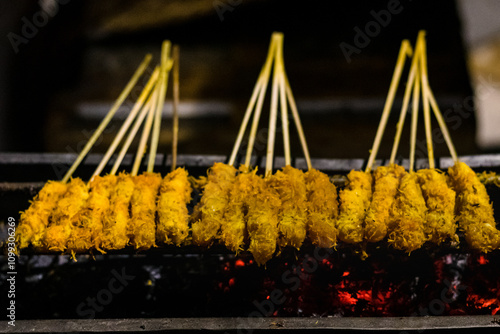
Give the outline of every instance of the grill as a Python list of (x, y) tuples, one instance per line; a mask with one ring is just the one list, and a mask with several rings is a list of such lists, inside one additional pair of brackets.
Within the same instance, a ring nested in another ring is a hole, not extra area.
[[(362, 261), (359, 248), (339, 246), (336, 250), (315, 249), (312, 245), (305, 245), (300, 251), (285, 249), (264, 268), (256, 266), (250, 254), (242, 253), (237, 256), (218, 246), (205, 250), (194, 247), (164, 247), (138, 253), (130, 249), (103, 254), (77, 255), (75, 263), (68, 255), (36, 254), (29, 250), (22, 253), (16, 265), (16, 327), (4, 326), (6, 332), (150, 332), (157, 331), (268, 332), (274, 330), (293, 332), (318, 331), (357, 332), (365, 330), (400, 332), (441, 331), (494, 333), (500, 326), (500, 255), (498, 251), (484, 255), (472, 252), (464, 246), (457, 248), (450, 244), (424, 247), (408, 256), (380, 242), (367, 247), (368, 258)], [(0, 154), (0, 174), (1, 218), (12, 216), (18, 221), (18, 212), (27, 208), (28, 202), (48, 179), (59, 178), (75, 159), (73, 154), (5, 154)], [(321, 159), (313, 161), (314, 166), (329, 174), (338, 186), (342, 186), (348, 170), (364, 168), (365, 160)], [(226, 160), (224, 156), (182, 155), (177, 160), (194, 176), (204, 175), (213, 162)], [(500, 155), (478, 155), (461, 158), (478, 172), (485, 170), (500, 172)], [(100, 160), (101, 155), (90, 155), (78, 170), (78, 175), (87, 180)], [(7, 294), (7, 258), (1, 256), (1, 272), (2, 296)], [(499, 221), (500, 188), (487, 187)], [(164, 175), (169, 169), (170, 157), (159, 155), (155, 169)], [(440, 158), (437, 165), (444, 170), (453, 163), (449, 158)], [(300, 168), (306, 167), (303, 159), (294, 159), (293, 164)], [(255, 165), (265, 165), (264, 159), (254, 157)], [(283, 166), (283, 159), (276, 157), (275, 168)], [(129, 155), (124, 162), (125, 168), (129, 167), (133, 157)], [(425, 168), (426, 160), (416, 161), (419, 168)], [(200, 198), (195, 192), (192, 205)]]

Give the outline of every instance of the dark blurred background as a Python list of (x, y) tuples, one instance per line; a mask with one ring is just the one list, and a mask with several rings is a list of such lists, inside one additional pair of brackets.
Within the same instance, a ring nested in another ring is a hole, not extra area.
[[(119, 0), (43, 0), (37, 1), (19, 0), (0, 3), (0, 117), (0, 151), (37, 152), (78, 152), (99, 123), (146, 53), (152, 52), (157, 63), (162, 39), (169, 39), (181, 47), (180, 72), (181, 118), (180, 123), (179, 154), (229, 154), (245, 109), (265, 57), (272, 31), (285, 32), (285, 61), (288, 74), (298, 105), (312, 156), (319, 158), (367, 158), (376, 131), (402, 39), (407, 38), (414, 42), (420, 29), (427, 29), (429, 80), (441, 109), (446, 112), (449, 127), (459, 154), (474, 154), (482, 152), (476, 144), (476, 119), (462, 33), (462, 22), (455, 1), (307, 1), (223, 0), (217, 1), (145, 0), (141, 1)], [(389, 156), (403, 90), (402, 85), (378, 156), (383, 159)], [(105, 152), (127, 110), (123, 109), (92, 152)], [(171, 117), (164, 118), (159, 151), (169, 153), (171, 144)], [(340, 45), (356, 47), (356, 34), (369, 28), (368, 41), (347, 59)], [(408, 123), (400, 147), (401, 156), (408, 156)], [(263, 129), (257, 142), (256, 153), (263, 155), (266, 135)], [(302, 153), (292, 125), (292, 148), (294, 156)], [(437, 139), (435, 145), (437, 156), (448, 155), (446, 146)], [(382, 12), (392, 14), (381, 24), (374, 18)], [(266, 122), (270, 95), (268, 91), (263, 117)], [(282, 145), (278, 139), (276, 153), (281, 155)], [(407, 68), (401, 79), (406, 82)], [(423, 148), (423, 131), (419, 132)]]

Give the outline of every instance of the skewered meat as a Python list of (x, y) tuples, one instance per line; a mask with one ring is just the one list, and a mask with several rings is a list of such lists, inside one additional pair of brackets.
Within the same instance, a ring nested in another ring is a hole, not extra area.
[(422, 169), (417, 172), (418, 179), (428, 210), (426, 223), (424, 228), (424, 232), (427, 240), (438, 245), (450, 238), (458, 242), (458, 237), (456, 234), (456, 222), (454, 210), (455, 206), (455, 192), (447, 184), (446, 176), (441, 172), (435, 169)]
[(344, 242), (353, 244), (362, 242), (363, 238), (363, 224), (367, 211), (369, 207), (372, 195), (372, 178), (371, 174), (360, 171), (356, 171), (352, 170), (347, 176), (348, 180), (348, 184), (345, 189), (341, 190), (339, 194), (340, 202), (340, 214), (337, 222), (337, 226), (339, 233), (339, 239)]
[(31, 244), (36, 248), (42, 248), (42, 237), (49, 223), (49, 217), (57, 205), (58, 201), (67, 189), (67, 185), (58, 181), (48, 181), (33, 200), (29, 208), (21, 214), (19, 224), (16, 231), (16, 242), (19, 249), (26, 248)]
[(276, 249), (276, 245), (279, 234), (278, 229), (278, 212), (281, 202), (278, 194), (273, 188), (268, 186), (268, 180), (256, 175), (256, 169), (252, 172), (248, 174), (252, 175), (253, 191), (248, 194), (248, 201), (247, 228), (250, 240), (249, 251), (253, 254), (254, 258), (259, 265), (265, 264), (273, 255)]
[(158, 218), (158, 223), (156, 229), (156, 239), (159, 243), (181, 245), (187, 238), (189, 231), (189, 216), (187, 206), (191, 199), (192, 188), (189, 182), (187, 171), (182, 168), (178, 168), (165, 176), (160, 186), (157, 208)]
[(131, 199), (135, 189), (134, 179), (131, 175), (124, 173), (120, 173), (117, 177), (117, 181), (110, 198), (110, 206), (105, 215), (103, 221), (103, 231), (101, 239), (101, 248), (105, 250), (116, 250), (125, 248), (129, 244), (128, 227), (130, 220), (129, 208)]
[(137, 249), (148, 249), (155, 246), (155, 236), (156, 226), (155, 221), (156, 203), (159, 187), (163, 177), (158, 173), (152, 173), (146, 172), (134, 178), (135, 188), (131, 200), (131, 217), (129, 229), (129, 235), (132, 245)]
[(100, 239), (102, 235), (103, 224), (102, 222), (105, 214), (109, 208), (109, 198), (116, 182), (116, 176), (112, 175), (96, 176), (90, 183), (89, 187), (90, 191), (88, 200), (84, 207), (72, 218), (73, 227), (69, 238), (67, 247), (73, 252), (82, 252), (87, 251), (94, 247), (100, 251)]
[(204, 188), (204, 192), (202, 197), (195, 210), (199, 212), (200, 218), (193, 222), (192, 227), (193, 244), (201, 246), (208, 247), (216, 240), (220, 238), (221, 228), (223, 221), (223, 215), (230, 200), (229, 195), (236, 176), (236, 169), (232, 166), (221, 163), (215, 163), (210, 169), (208, 173), (208, 181)]
[(335, 246), (338, 232), (335, 225), (338, 213), (337, 191), (335, 185), (331, 183), (327, 175), (315, 169), (310, 169), (304, 175), (306, 184), (307, 194), (308, 219), (307, 223), (308, 239), (315, 245), (324, 248), (330, 248)]
[(278, 244), (282, 247), (291, 246), (299, 250), (306, 236), (307, 210), (306, 184), (305, 183), (304, 173), (300, 170), (286, 165), (282, 170), (277, 172), (269, 177), (268, 183), (279, 195), (281, 204), (278, 210), (278, 227), (279, 233)]
[(390, 221), (388, 228), (388, 241), (394, 248), (405, 251), (409, 253), (421, 247), (426, 240), (424, 230), (427, 212), (426, 204), (419, 185), (417, 182), (417, 177), (416, 173), (412, 172), (403, 176), (401, 180), (396, 199), (392, 207), (391, 212), (392, 219)]
[(373, 173), (374, 185), (374, 189), (371, 203), (364, 221), (364, 239), (370, 242), (377, 242), (383, 239), (387, 233), (387, 228), (390, 217), (390, 211), (395, 199), (401, 178), (405, 172), (404, 167), (393, 164), (389, 166), (379, 166)]
[(50, 223), (45, 232), (43, 239), (44, 246), (51, 251), (60, 251), (62, 252), (66, 250), (69, 238), (73, 229), (72, 218), (84, 207), (89, 196), (88, 185), (79, 178), (75, 178), (70, 180), (67, 186), (67, 190), (58, 202), (56, 208), (52, 213), (50, 219)]
[(248, 167), (244, 166), (241, 166), (230, 191), (230, 200), (227, 204), (222, 225), (221, 242), (230, 250), (237, 253), (243, 249), (245, 241), (248, 237), (247, 228), (247, 219), (246, 214), (248, 211), (248, 199), (249, 194), (254, 193), (253, 179), (256, 177), (255, 173), (249, 171)]
[(456, 212), (460, 229), (464, 232), (466, 241), (472, 248), (485, 253), (491, 251), (500, 247), (500, 231), (496, 228), (496, 224), (494, 218), (492, 205), (488, 194), (485, 187), (480, 181), (476, 174), (469, 166), (462, 162), (458, 162), (453, 166), (448, 169), (450, 184), (457, 194), (456, 201)]

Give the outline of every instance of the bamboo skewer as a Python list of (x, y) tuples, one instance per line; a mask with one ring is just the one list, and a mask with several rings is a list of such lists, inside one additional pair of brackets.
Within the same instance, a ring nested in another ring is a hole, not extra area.
[[(265, 177), (269, 176), (272, 172), (273, 166), (274, 149), (276, 126), (277, 118), (278, 100), (279, 78), (279, 73), (278, 66), (274, 65), (273, 78), (271, 97), (271, 109), (269, 119), (268, 139), (267, 148), (266, 160)], [(277, 41), (276, 58), (282, 57), (283, 34), (279, 34), (277, 37)]]
[(272, 40), (268, 56), (261, 75), (259, 79), (260, 90), (258, 92), (258, 96), (254, 114), (254, 116), (250, 132), (249, 137), (245, 161), (244, 165), (248, 167), (250, 165), (251, 157), (253, 150), (255, 139), (263, 105), (263, 103), (266, 93), (270, 77), (272, 64), (275, 59), (276, 51), (276, 46), (277, 40), (275, 34), (273, 34)]
[[(252, 95), (248, 105), (234, 145), (230, 158), (228, 162), (229, 165), (234, 165), (235, 160), (240, 147), (245, 132), (254, 107), (258, 97), (259, 97), (261, 90), (261, 86), (264, 85), (264, 81), (266, 82), (265, 86), (267, 87), (267, 83), (269, 79), (269, 74), (266, 74), (268, 70), (270, 74), (270, 69), (274, 58), (276, 43), (276, 38), (273, 33), (265, 64), (261, 70), (259, 77), (252, 93)], [(265, 69), (269, 68), (269, 70)]]
[(310, 157), (307, 143), (301, 122), (296, 104), (287, 75), (284, 69), (284, 77), (286, 89), (286, 92), (291, 111), (293, 116), (295, 125), (299, 136), (304, 155), (308, 169), (311, 170), (312, 166)]
[(283, 53), (281, 52), (280, 56), (276, 61), (276, 65), (278, 72), (278, 76), (280, 99), (281, 111), (282, 125), (283, 139), (284, 147), (285, 165), (291, 165), (290, 139), (289, 132), (289, 125), (288, 116), (287, 101), (286, 90), (284, 76), (284, 66)]
[(424, 87), (422, 90), (422, 95), (424, 115), (425, 132), (426, 136), (427, 148), (428, 152), (429, 168), (431, 169), (435, 168), (434, 152), (433, 147), (431, 127), (430, 112), (430, 105), (428, 95), (428, 89), (424, 88), (429, 86), (427, 74), (426, 46), (425, 41), (425, 33), (420, 31), (418, 41), (419, 45), (421, 48), (421, 55), (420, 59), (421, 65), (421, 73), (422, 87)]
[(161, 67), (159, 81), (159, 96), (158, 96), (153, 127), (153, 131), (151, 141), (151, 145), (149, 155), (149, 159), (147, 167), (147, 172), (153, 172), (158, 144), (161, 126), (161, 120), (164, 104), (167, 87), (168, 77), (168, 73), (172, 67), (172, 61), (169, 56), (171, 45), (170, 41), (167, 40), (163, 42), (161, 52)]
[(406, 86), (399, 120), (397, 124), (397, 127), (389, 163), (394, 164), (399, 145), (400, 140), (405, 121), (406, 116), (412, 92), (412, 89), (416, 83), (416, 75), (418, 74), (419, 64), (420, 64), (419, 59), (421, 51), (417, 42), (417, 46), (415, 49), (412, 60), (409, 74)]
[(108, 113), (105, 117), (101, 122), (98, 127), (95, 131), (92, 136), (86, 144), (73, 164), (62, 179), (62, 183), (66, 183), (87, 154), (98, 138), (102, 133), (113, 117), (116, 112), (123, 103), (137, 82), (144, 72), (151, 61), (152, 57), (152, 54), (147, 54), (119, 96)]
[[(269, 78), (267, 75), (265, 82), (263, 81), (260, 87), (259, 93), (255, 110), (253, 116), (252, 124), (247, 145), (247, 148), (244, 165), (248, 167), (250, 166), (251, 158), (255, 141), (256, 136), (261, 114), (263, 103), (267, 89)], [(269, 70), (270, 73), (270, 67)]]
[(411, 56), (413, 52), (410, 44), (408, 40), (403, 40), (398, 57), (396, 65), (391, 82), (387, 98), (384, 107), (379, 125), (370, 154), (370, 155), (365, 172), (371, 171), (376, 155), (377, 155), (380, 144), (394, 100), (395, 95), (398, 87), (402, 71), (404, 67), (405, 61), (407, 56)]
[(158, 98), (158, 89), (155, 89), (152, 94), (151, 104), (149, 109), (147, 118), (145, 123), (143, 127), (143, 130), (138, 147), (138, 148), (131, 173), (132, 176), (136, 176), (138, 173), (142, 159), (144, 154), (151, 130), (155, 113), (156, 102)]
[(138, 131), (146, 116), (154, 105), (155, 101), (152, 98), (153, 94), (151, 94), (146, 102), (143, 106), (140, 113), (139, 113), (133, 126), (129, 133), (125, 142), (122, 147), (116, 160), (109, 174), (111, 175), (115, 175), (124, 157), (136, 135)]
[(92, 176), (91, 180), (96, 176), (100, 174), (104, 168), (125, 134), (139, 111), (141, 109), (157, 81), (158, 77), (159, 70), (155, 69), (154, 71), (133, 107), (130, 113), (127, 117), (115, 138), (105, 154), (103, 158)]
[[(421, 82), (419, 74), (417, 73), (414, 81), (413, 90), (413, 105), (411, 125), (410, 149), (409, 164), (409, 170), (411, 173), (414, 169), (415, 154), (416, 144), (417, 131), (418, 117), (419, 106), (420, 92)], [(417, 55), (420, 56), (420, 54)]]
[(424, 87), (427, 91), (427, 96), (430, 102), (432, 109), (437, 120), (441, 130), (444, 137), (453, 160), (455, 163), (458, 162), (458, 157), (453, 143), (447, 127), (440, 110), (437, 104), (432, 91), (429, 86)]
[(172, 151), (172, 163), (171, 170), (173, 171), (176, 169), (177, 159), (178, 131), (179, 133), (179, 117), (178, 113), (179, 99), (179, 46), (174, 44), (173, 51), (173, 128)]

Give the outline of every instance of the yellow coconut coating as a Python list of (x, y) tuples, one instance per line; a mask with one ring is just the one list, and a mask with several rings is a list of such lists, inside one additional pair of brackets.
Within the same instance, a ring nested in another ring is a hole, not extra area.
[(72, 219), (85, 205), (89, 197), (88, 185), (79, 178), (75, 178), (70, 180), (67, 186), (67, 190), (59, 200), (56, 207), (52, 213), (49, 226), (46, 229), (43, 238), (43, 243), (45, 248), (52, 251), (65, 251), (67, 247), (67, 244), (73, 228)]
[(420, 187), (417, 181), (417, 177), (416, 173), (412, 172), (405, 175), (401, 180), (395, 202), (391, 209), (391, 219), (388, 226), (388, 241), (394, 248), (405, 251), (409, 253), (421, 247), (426, 241), (424, 229), (426, 219), (427, 209)]
[(481, 173), (477, 173), (477, 175), (481, 183), (485, 185), (494, 185), (498, 187), (500, 187), (500, 175), (497, 175), (495, 172), (491, 171), (484, 171)]
[(353, 244), (363, 242), (363, 225), (366, 214), (369, 207), (372, 195), (372, 178), (371, 174), (360, 171), (356, 171), (352, 170), (347, 176), (348, 180), (348, 184), (345, 189), (341, 190), (339, 194), (340, 202), (340, 210), (339, 217), (337, 221), (337, 228), (339, 232), (339, 239), (344, 242)]
[(324, 248), (335, 247), (338, 233), (336, 226), (336, 221), (338, 213), (337, 191), (335, 186), (329, 179), (327, 175), (315, 169), (310, 169), (304, 175), (306, 184), (308, 217), (307, 226), (308, 239), (316, 246)]
[(192, 188), (188, 178), (188, 172), (183, 168), (178, 168), (165, 176), (160, 186), (159, 195), (157, 206), (158, 222), (156, 229), (156, 239), (158, 243), (181, 245), (187, 238), (189, 231), (189, 216), (187, 206), (191, 199)]
[(128, 226), (130, 223), (130, 215), (129, 208), (131, 199), (135, 188), (134, 177), (125, 173), (120, 173), (117, 177), (116, 183), (111, 193), (110, 200), (110, 205), (107, 211), (103, 216), (103, 228), (102, 235), (100, 239), (101, 245), (100, 247), (105, 250), (116, 250), (125, 248), (129, 244)]
[(249, 173), (254, 175), (253, 180), (253, 192), (247, 197), (248, 201), (247, 228), (249, 236), (250, 242), (248, 250), (253, 254), (254, 258), (259, 265), (265, 264), (273, 255), (276, 249), (276, 243), (279, 236), (278, 227), (278, 215), (281, 202), (278, 193), (266, 183), (269, 181), (253, 173)]
[(452, 239), (458, 241), (458, 237), (455, 232), (457, 227), (455, 216), (455, 199), (456, 193), (448, 186), (446, 177), (441, 171), (434, 169), (422, 169), (417, 172), (418, 179), (428, 210), (426, 223), (424, 227), (424, 231), (427, 240), (439, 245), (441, 243), (451, 238)]
[(87, 251), (94, 247), (100, 251), (100, 239), (102, 235), (104, 215), (109, 208), (109, 202), (110, 196), (116, 182), (116, 176), (112, 175), (97, 176), (89, 183), (89, 197), (85, 205), (72, 219), (73, 227), (68, 242), (67, 249), (73, 252), (80, 252)]
[(466, 241), (472, 248), (485, 253), (491, 251), (500, 247), (500, 232), (496, 227), (496, 223), (494, 219), (492, 204), (485, 187), (480, 181), (476, 174), (469, 166), (462, 162), (458, 162), (453, 166), (448, 169), (450, 184), (457, 194), (456, 203), (456, 212), (460, 229), (464, 232)]
[(148, 249), (155, 246), (156, 225), (155, 221), (156, 205), (158, 192), (162, 178), (159, 173), (152, 173), (146, 172), (134, 178), (135, 188), (131, 200), (131, 214), (130, 225), (128, 230), (131, 243), (136, 249)]
[(221, 228), (224, 218), (224, 213), (230, 200), (229, 195), (236, 177), (236, 169), (232, 166), (221, 163), (215, 163), (210, 169), (208, 173), (208, 179), (207, 183), (204, 187), (203, 195), (197, 206), (199, 206), (195, 211), (200, 212), (201, 218), (194, 221), (192, 225), (192, 230), (193, 244), (200, 246), (207, 247), (211, 245), (216, 240), (220, 238)]
[(226, 207), (221, 229), (221, 242), (230, 250), (236, 253), (242, 250), (248, 235), (246, 228), (247, 222), (246, 212), (248, 212), (248, 196), (255, 193), (253, 181), (256, 177), (255, 172), (250, 172), (247, 166), (241, 166), (238, 174), (232, 186), (230, 193), (230, 200)]
[(404, 175), (405, 171), (403, 167), (395, 164), (388, 166), (379, 166), (373, 173), (374, 187), (371, 203), (364, 221), (364, 238), (369, 242), (377, 242), (383, 239), (387, 233), (387, 228), (390, 217), (390, 211), (395, 199), (398, 189), (401, 177)]
[(278, 243), (280, 247), (291, 246), (299, 250), (305, 238), (307, 231), (306, 227), (307, 221), (307, 200), (306, 187), (304, 173), (300, 170), (290, 166), (286, 166), (280, 171), (278, 171), (268, 179), (268, 185), (276, 190), (280, 198), (281, 204), (278, 210), (278, 224), (279, 236)]
[(25, 211), (21, 213), (19, 224), (16, 230), (16, 244), (19, 249), (26, 248), (31, 244), (36, 248), (42, 248), (42, 237), (46, 228), (49, 224), (49, 217), (56, 206), (58, 201), (67, 189), (67, 184), (64, 184), (58, 181), (48, 181), (31, 202), (30, 207)]

